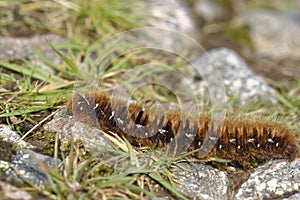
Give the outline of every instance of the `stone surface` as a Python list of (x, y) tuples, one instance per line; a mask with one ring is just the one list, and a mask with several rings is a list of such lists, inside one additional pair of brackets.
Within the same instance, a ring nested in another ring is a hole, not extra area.
[(73, 116), (68, 112), (66, 108), (62, 109), (54, 116), (53, 120), (44, 125), (44, 129), (50, 132), (59, 134), (59, 138), (61, 139), (61, 143), (69, 142), (71, 138), (75, 141), (80, 140), (83, 144), (85, 148), (91, 152), (99, 151), (103, 147), (111, 147), (109, 141), (103, 137), (104, 132), (99, 129), (75, 120)]
[[(259, 100), (262, 100), (274, 103), (278, 102), (277, 101), (274, 91), (264, 80), (263, 78), (253, 72), (247, 64), (237, 53), (232, 50), (224, 48), (217, 48), (207, 52), (208, 54), (204, 55), (197, 59), (194, 63), (198, 68), (201, 73), (203, 81), (201, 81), (198, 91), (204, 91), (203, 87), (209, 86), (206, 88), (210, 94), (213, 94), (222, 91), (224, 88), (227, 95), (231, 98), (237, 98), (241, 103), (243, 105)], [(221, 79), (217, 79), (219, 75)], [(218, 82), (221, 80), (221, 83)]]
[(190, 171), (188, 171), (178, 168), (174, 168), (172, 171), (176, 180), (180, 183), (176, 183), (176, 187), (178, 191), (179, 191), (188, 197), (192, 199), (201, 199), (214, 200), (219, 199), (226, 200), (227, 199), (228, 180), (225, 172), (212, 168), (211, 166), (197, 163), (182, 163), (178, 165), (184, 168)]
[(287, 198), (283, 198), (283, 200), (299, 200), (300, 198), (300, 192), (297, 193), (292, 195)]
[(34, 199), (29, 193), (22, 189), (16, 187), (8, 183), (7, 183), (0, 181), (0, 196), (2, 200), (21, 200), (34, 200)]
[(294, 14), (294, 16), (286, 14), (287, 13), (268, 10), (258, 10), (243, 14), (240, 17), (245, 24), (249, 26), (251, 36), (255, 46), (255, 49), (258, 55), (263, 57), (267, 56), (278, 60), (286, 58), (300, 58), (300, 22)]
[(12, 131), (10, 127), (8, 125), (0, 124), (0, 140), (13, 144), (21, 148), (26, 148), (31, 149), (35, 147), (29, 143), (26, 142), (22, 140), (19, 139), (21, 138), (20, 136), (16, 131)]
[(203, 0), (199, 1), (195, 1), (194, 4), (195, 4), (193, 8), (192, 8), (197, 16), (199, 16), (207, 22), (212, 22), (221, 19), (222, 15), (223, 17), (224, 12), (220, 6), (213, 0)]
[[(7, 175), (6, 180), (12, 181), (18, 181), (22, 183), (24, 182), (24, 180), (28, 181), (32, 184), (36, 185), (36, 186), (44, 188), (48, 181), (47, 174), (46, 170), (45, 169), (40, 163), (47, 165), (50, 169), (54, 169), (55, 165), (55, 161), (54, 158), (44, 155), (35, 152), (30, 150), (18, 150), (15, 155), (12, 156), (12, 161), (9, 168), (6, 171)], [(61, 160), (56, 161), (59, 163), (60, 161)]]
[(0, 92), (7, 92), (7, 90), (0, 85)]
[(300, 41), (299, 37), (300, 31), (300, 16), (299, 12), (279, 11), (262, 10), (250, 12), (242, 15), (241, 16), (242, 21), (249, 26), (252, 39), (256, 47), (256, 58), (251, 60), (254, 70), (262, 74), (275, 82), (279, 81), (287, 86), (290, 81), (296, 79), (300, 80), (300, 70), (299, 66), (300, 60)]
[(27, 38), (5, 37), (0, 37), (0, 60), (14, 62), (15, 60), (22, 59), (26, 58), (34, 64), (51, 73), (55, 73), (55, 71), (40, 60), (36, 51), (38, 51), (43, 55), (50, 61), (56, 65), (60, 65), (62, 63), (62, 59), (55, 53), (55, 51), (50, 48), (46, 41), (48, 40), (51, 44), (55, 45), (59, 45), (66, 44), (67, 40), (58, 35), (54, 35), (48, 34), (50, 35), (45, 35), (35, 36)]
[[(145, 5), (148, 9), (150, 13), (150, 17), (146, 19), (146, 23), (151, 26), (169, 29), (181, 32), (190, 36), (196, 39), (196, 40), (200, 38), (200, 35), (196, 28), (196, 24), (187, 6), (184, 1), (176, 0), (167, 0), (163, 1), (157, 0), (150, 0), (145, 2)], [(168, 40), (173, 38), (163, 38)]]
[(251, 174), (249, 178), (241, 187), (236, 195), (236, 199), (243, 199), (247, 200), (258, 199), (276, 199), (274, 198), (282, 199), (280, 198), (292, 199), (297, 197), (297, 194), (299, 197), (300, 189), (300, 159), (298, 159), (289, 163), (285, 161), (279, 160), (275, 160), (268, 163), (255, 169), (255, 172)]
[(293, 10), (296, 12), (299, 12), (300, 10), (300, 1), (298, 0), (291, 0), (290, 6), (288, 11)]

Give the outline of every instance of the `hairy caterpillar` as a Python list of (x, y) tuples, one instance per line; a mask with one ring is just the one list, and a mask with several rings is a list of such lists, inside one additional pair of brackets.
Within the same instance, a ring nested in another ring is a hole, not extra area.
[[(75, 94), (68, 101), (67, 106), (79, 120), (89, 124), (98, 126), (106, 132), (111, 131), (116, 133), (126, 138), (134, 147), (150, 147), (154, 145), (160, 148), (164, 147), (173, 141), (175, 137), (183, 142), (187, 151), (199, 150), (191, 155), (196, 158), (203, 158), (203, 152), (207, 151), (204, 157), (216, 157), (230, 160), (238, 164), (243, 167), (248, 167), (253, 159), (260, 161), (272, 158), (285, 159), (292, 162), (299, 154), (299, 150), (295, 134), (285, 125), (277, 122), (243, 119), (235, 119), (232, 117), (228, 117), (221, 122), (214, 121), (209, 114), (201, 114), (197, 117), (181, 115), (179, 111), (171, 110), (165, 112), (160, 108), (145, 109), (140, 105), (133, 102), (128, 104), (120, 99), (113, 98), (101, 92), (95, 91), (93, 92), (88, 92), (83, 95)], [(213, 147), (205, 150), (204, 143), (209, 144), (213, 144)]]

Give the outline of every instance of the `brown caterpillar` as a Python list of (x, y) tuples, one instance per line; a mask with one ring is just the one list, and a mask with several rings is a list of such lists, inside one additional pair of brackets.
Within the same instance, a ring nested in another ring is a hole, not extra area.
[[(126, 102), (119, 99), (112, 98), (108, 95), (96, 91), (87, 93), (83, 96), (75, 93), (66, 105), (79, 120), (89, 124), (98, 126), (106, 132), (111, 131), (126, 138), (134, 147), (150, 147), (154, 145), (160, 148), (164, 147), (176, 138), (182, 141), (184, 145), (188, 144), (185, 150), (190, 151), (201, 148), (191, 155), (196, 158), (203, 158), (203, 152), (206, 152), (205, 157), (216, 157), (230, 160), (242, 167), (249, 167), (254, 159), (258, 161), (263, 161), (271, 158), (284, 159), (292, 162), (300, 154), (295, 135), (286, 125), (280, 123), (267, 121), (240, 119), (235, 119), (231, 117), (227, 117), (224, 121), (220, 122), (212, 120), (210, 114), (202, 114), (196, 119), (191, 116), (181, 115), (179, 111), (173, 110), (165, 112), (160, 108), (144, 109), (142, 106), (135, 103), (131, 103), (127, 106)], [(205, 149), (204, 142), (215, 145), (210, 149)], [(136, 135), (131, 135), (127, 133), (133, 133)]]

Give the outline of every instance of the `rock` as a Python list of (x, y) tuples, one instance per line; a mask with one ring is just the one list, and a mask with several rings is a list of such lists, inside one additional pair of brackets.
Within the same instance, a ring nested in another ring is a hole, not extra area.
[(291, 0), (290, 4), (289, 11), (292, 10), (296, 11), (294, 12), (299, 12), (300, 8), (300, 1), (298, 0)]
[(0, 124), (0, 138), (3, 142), (7, 142), (17, 146), (21, 148), (33, 149), (35, 147), (29, 143), (26, 142), (22, 140), (19, 139), (21, 138), (20, 135), (16, 132), (11, 130), (11, 129), (8, 125)]
[(40, 60), (36, 51), (39, 51), (43, 55), (50, 61), (56, 65), (60, 65), (62, 63), (62, 59), (55, 53), (55, 51), (50, 48), (46, 41), (47, 40), (54, 45), (63, 44), (67, 43), (67, 40), (58, 35), (54, 35), (48, 34), (50, 35), (45, 35), (35, 36), (28, 38), (19, 37), (21, 38), (13, 37), (0, 37), (0, 59), (8, 62), (13, 62), (19, 59), (27, 59), (34, 64), (45, 70), (49, 72), (54, 73), (55, 71), (44, 63), (41, 59)]
[[(187, 6), (183, 1), (175, 0), (167, 0), (163, 1), (157, 0), (150, 0), (145, 2), (145, 6), (146, 6), (150, 13), (150, 17), (146, 19), (146, 24), (151, 26), (169, 29), (181, 32), (188, 35), (196, 40), (201, 38), (198, 31), (197, 32), (196, 24)], [(173, 38), (164, 38), (170, 40)]]
[(44, 125), (44, 129), (52, 133), (58, 133), (62, 143), (69, 142), (71, 138), (75, 141), (80, 140), (84, 146), (87, 151), (94, 152), (98, 151), (104, 147), (111, 147), (109, 141), (103, 136), (104, 132), (99, 129), (83, 123), (74, 119), (73, 115), (70, 114), (65, 107), (59, 111), (53, 118), (54, 119)]
[(252, 173), (247, 181), (243, 183), (237, 194), (235, 198), (238, 199), (252, 199), (280, 199), (284, 198), (291, 199), (295, 198), (299, 196), (300, 190), (300, 159), (298, 159), (289, 163), (289, 162), (278, 160), (271, 161), (264, 165), (257, 168), (254, 173)]
[(29, 193), (22, 189), (16, 187), (8, 183), (7, 183), (0, 181), (0, 193), (1, 199), (18, 200), (34, 200), (34, 199)]
[(258, 10), (256, 11), (249, 12), (241, 15), (240, 18), (245, 24), (249, 26), (252, 39), (254, 43), (257, 54), (262, 57), (269, 57), (273, 59), (280, 60), (286, 58), (290, 58), (299, 59), (300, 53), (300, 23), (295, 16), (288, 15), (283, 12), (274, 11), (268, 10)]
[[(146, 6), (147, 17), (143, 19), (140, 23), (145, 27), (139, 30), (136, 34), (139, 35), (138, 39), (132, 42), (138, 43), (136, 42), (140, 41), (142, 43), (141, 47), (145, 47), (145, 37), (147, 44), (150, 40), (150, 46), (159, 49), (165, 47), (169, 50), (172, 49), (171, 53), (172, 52), (181, 50), (188, 51), (193, 48), (192, 44), (188, 40), (187, 44), (183, 43), (185, 42), (183, 34), (196, 40), (200, 40), (200, 33), (198, 32), (196, 24), (190, 12), (184, 2), (179, 0), (168, 0), (164, 1), (156, 0), (150, 0), (146, 1), (143, 1), (142, 6), (137, 8), (135, 12), (145, 12), (145, 8)], [(156, 28), (153, 32), (152, 28)]]
[(9, 90), (7, 90), (0, 85), (0, 92), (7, 92)]
[(193, 9), (194, 9), (195, 14), (200, 16), (202, 18), (207, 22), (213, 22), (220, 19), (224, 16), (224, 12), (220, 6), (213, 0), (203, 0), (199, 1), (195, 1), (194, 4), (195, 4)]
[[(50, 169), (54, 169), (55, 167), (55, 162), (54, 158), (44, 155), (35, 152), (30, 150), (18, 150), (15, 155), (12, 156), (12, 161), (10, 166), (11, 167), (6, 170), (7, 175), (6, 180), (10, 181), (15, 180), (13, 181), (18, 181), (22, 183), (24, 182), (24, 179), (32, 184), (33, 184), (39, 187), (45, 188), (45, 185), (48, 183), (47, 172), (43, 166), (42, 167), (40, 163), (47, 165)], [(62, 161), (58, 160), (57, 162), (58, 164)]]
[(283, 198), (283, 200), (299, 200), (300, 198), (300, 192), (299, 192), (295, 194), (290, 196), (287, 198)]
[(189, 198), (194, 199), (205, 199), (210, 200), (221, 199), (226, 200), (227, 199), (228, 180), (225, 172), (212, 168), (211, 166), (199, 163), (182, 163), (178, 165), (190, 171), (186, 171), (182, 169), (177, 167), (172, 170), (174, 176), (179, 183), (176, 183), (176, 189), (185, 195)]
[[(254, 73), (241, 57), (239, 57), (237, 53), (232, 50), (224, 48), (218, 48), (208, 51), (208, 55), (204, 55), (197, 59), (194, 63), (198, 68), (201, 73), (203, 81), (201, 81), (199, 87), (198, 91), (203, 91), (207, 84), (207, 89), (209, 93), (218, 96), (217, 92), (221, 91), (225, 88), (226, 94), (231, 98), (236, 98), (240, 101), (242, 105), (255, 101), (260, 100), (276, 103), (277, 101), (274, 90), (263, 80), (263, 78)], [(220, 83), (218, 83), (219, 80), (223, 81)], [(218, 78), (220, 75), (221, 79)]]

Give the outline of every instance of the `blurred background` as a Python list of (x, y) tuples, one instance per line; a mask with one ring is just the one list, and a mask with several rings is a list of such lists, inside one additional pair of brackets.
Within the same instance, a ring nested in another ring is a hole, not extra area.
[(299, 65), (300, 55), (300, 17), (299, 13), (300, 5), (300, 0), (267, 0), (263, 1), (257, 0), (188, 0), (184, 1), (174, 0), (168, 0), (163, 2), (152, 0), (147, 1), (119, 0), (92, 0), (88, 1), (82, 0), (0, 0), (0, 36), (27, 37), (40, 34), (53, 33), (69, 38), (75, 43), (87, 44), (108, 34), (112, 34), (133, 28), (152, 25), (157, 26), (166, 26), (186, 33), (197, 40), (207, 50), (218, 47), (227, 47), (235, 50), (246, 59), (248, 64), (257, 72), (268, 78), (270, 83), (278, 81), (288, 85), (292, 80), (300, 79), (300, 69)]

